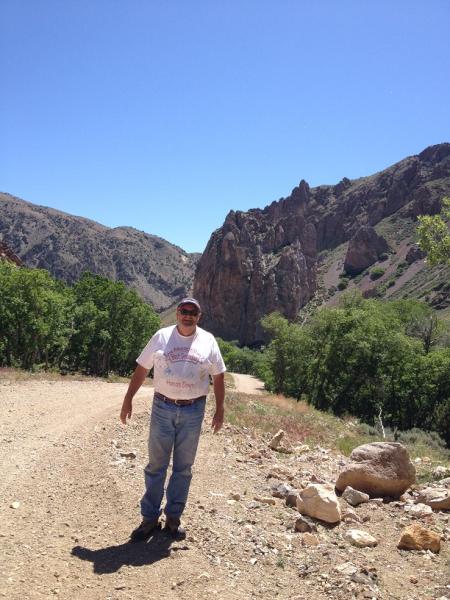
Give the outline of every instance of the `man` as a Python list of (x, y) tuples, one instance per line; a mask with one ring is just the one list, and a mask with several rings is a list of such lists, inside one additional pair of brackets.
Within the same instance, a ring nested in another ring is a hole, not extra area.
[(176, 315), (177, 325), (158, 330), (150, 340), (137, 359), (138, 365), (133, 375), (123, 402), (120, 418), (125, 425), (132, 413), (132, 399), (146, 378), (150, 369), (154, 368), (154, 395), (149, 434), (149, 462), (145, 469), (145, 493), (141, 501), (142, 523), (131, 533), (131, 541), (147, 540), (152, 531), (158, 527), (167, 469), (172, 451), (173, 468), (166, 491), (165, 520), (167, 529), (174, 535), (183, 536), (184, 532), (180, 525), (180, 518), (185, 507), (192, 475), (191, 469), (196, 455), (209, 385), (209, 377), (212, 377), (216, 405), (212, 423), (214, 434), (222, 427), (224, 416), (224, 378), (225, 366), (215, 337), (197, 325), (201, 315), (200, 303), (195, 298), (185, 298), (178, 305)]

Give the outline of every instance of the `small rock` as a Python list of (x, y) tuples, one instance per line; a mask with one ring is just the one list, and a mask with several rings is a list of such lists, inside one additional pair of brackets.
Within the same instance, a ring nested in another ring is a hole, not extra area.
[(318, 546), (320, 543), (319, 539), (314, 535), (312, 533), (306, 532), (304, 532), (301, 539), (303, 545), (309, 547)]
[(15, 501), (10, 504), (10, 508), (15, 509), (16, 509), (20, 508), (21, 504), (19, 501)]
[(360, 517), (354, 510), (346, 507), (345, 509), (344, 507), (342, 514), (342, 518), (344, 522), (361, 522), (362, 519)]
[(269, 443), (269, 448), (274, 449), (272, 450), (277, 450), (279, 446), (284, 435), (284, 431), (283, 430), (279, 430), (272, 438)]
[(269, 448), (270, 448), (279, 452), (292, 453), (293, 449), (292, 445), (286, 436), (284, 431), (280, 429), (272, 438), (269, 443)]
[(120, 454), (120, 456), (124, 458), (134, 459), (138, 456), (137, 455), (135, 451), (121, 451)]
[(211, 579), (211, 575), (207, 572), (202, 572), (204, 573), (199, 574), (197, 578), (197, 580), (202, 581), (206, 581)]
[(289, 495), (293, 493), (294, 492), (293, 488), (285, 483), (276, 483), (271, 486), (271, 490), (272, 496), (284, 499)]
[(334, 570), (344, 575), (352, 575), (358, 572), (358, 568), (352, 563), (350, 562), (345, 562), (335, 567)]
[(426, 505), (427, 504), (419, 503), (417, 504), (408, 504), (404, 506), (404, 511), (411, 515), (419, 518), (427, 516), (433, 512), (431, 507)]
[(436, 533), (423, 527), (419, 523), (414, 523), (404, 529), (397, 545), (398, 549), (413, 550), (430, 550), (435, 553), (440, 552), (440, 536)]
[(344, 538), (348, 541), (353, 545), (361, 548), (366, 547), (373, 547), (377, 545), (378, 541), (373, 536), (366, 532), (361, 530), (354, 529), (350, 529), (344, 534)]
[(354, 506), (358, 506), (359, 504), (368, 502), (371, 497), (367, 494), (358, 490), (353, 489), (351, 486), (347, 486), (342, 494), (342, 496), (350, 505)]
[(270, 505), (276, 505), (276, 502), (274, 498), (270, 497), (261, 497), (255, 496), (254, 499), (257, 502)]
[(229, 497), (229, 499), (233, 500), (238, 501), (242, 498), (241, 497), (239, 493), (234, 493), (230, 492)]
[(317, 528), (313, 522), (303, 516), (301, 516), (296, 519), (294, 526), (294, 530), (298, 532), (304, 533), (308, 532), (309, 533), (313, 531), (317, 531)]

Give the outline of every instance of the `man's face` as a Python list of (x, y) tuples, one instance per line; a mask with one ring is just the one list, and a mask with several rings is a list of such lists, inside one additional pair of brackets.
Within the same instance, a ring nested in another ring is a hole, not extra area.
[(186, 328), (191, 328), (195, 327), (200, 317), (200, 312), (197, 306), (191, 303), (187, 303), (177, 308), (177, 322), (181, 325)]

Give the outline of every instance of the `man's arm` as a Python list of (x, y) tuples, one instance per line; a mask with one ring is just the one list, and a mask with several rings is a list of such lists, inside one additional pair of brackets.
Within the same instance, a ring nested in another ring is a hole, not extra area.
[(123, 424), (126, 424), (127, 418), (130, 419), (132, 414), (132, 401), (134, 396), (137, 392), (145, 380), (148, 374), (149, 370), (139, 364), (136, 368), (130, 381), (128, 389), (124, 398), (123, 403), (120, 414), (120, 419)]
[(213, 386), (216, 404), (216, 408), (215, 413), (213, 417), (212, 422), (213, 433), (217, 433), (221, 428), (223, 424), (224, 418), (224, 402), (225, 394), (224, 373), (222, 373), (213, 376)]

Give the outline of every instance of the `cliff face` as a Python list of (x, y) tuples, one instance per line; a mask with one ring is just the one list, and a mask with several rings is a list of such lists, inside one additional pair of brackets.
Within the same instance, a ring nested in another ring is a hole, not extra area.
[(5, 193), (0, 193), (0, 237), (20, 258), (26, 266), (48, 269), (54, 277), (73, 284), (85, 270), (122, 282), (135, 289), (158, 310), (165, 309), (187, 294), (192, 287), (195, 265), (199, 255), (191, 255), (163, 239), (129, 227), (109, 228), (88, 219), (67, 214), (51, 208), (35, 205)]
[[(318, 287), (317, 270), (319, 252), (331, 250), (352, 239), (351, 252), (352, 261), (358, 263), (358, 248), (362, 239), (361, 252), (367, 252), (367, 236), (360, 232), (370, 232), (374, 226), (391, 215), (398, 214), (401, 219), (415, 218), (418, 214), (438, 212), (441, 197), (450, 193), (450, 143), (429, 147), (417, 156), (410, 157), (377, 174), (352, 181), (346, 178), (336, 185), (311, 188), (302, 180), (289, 197), (275, 202), (263, 209), (253, 209), (247, 212), (229, 212), (223, 226), (212, 234), (206, 249), (197, 266), (194, 284), (194, 295), (201, 301), (204, 312), (202, 324), (221, 337), (245, 344), (253, 344), (263, 341), (264, 337), (259, 321), (264, 314), (277, 310), (291, 320), (314, 295)], [(361, 266), (371, 260), (370, 256), (361, 257)], [(372, 253), (374, 262), (381, 250), (381, 246)]]

